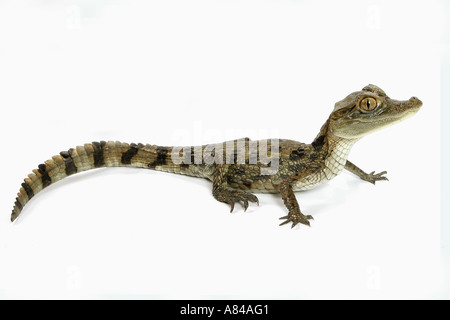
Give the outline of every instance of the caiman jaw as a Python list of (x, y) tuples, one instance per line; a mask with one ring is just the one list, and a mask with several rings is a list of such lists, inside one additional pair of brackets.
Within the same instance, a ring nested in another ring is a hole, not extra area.
[(403, 101), (396, 100), (388, 98), (387, 97), (386, 102), (392, 109), (393, 114), (397, 113), (401, 119), (402, 120), (407, 118), (404, 117), (408, 117), (411, 116), (416, 113), (420, 108), (422, 105), (422, 101), (420, 100), (416, 97), (411, 97), (409, 100)]

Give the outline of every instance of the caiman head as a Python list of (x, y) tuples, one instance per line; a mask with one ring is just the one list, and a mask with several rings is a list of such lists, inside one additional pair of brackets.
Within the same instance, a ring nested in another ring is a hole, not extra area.
[(336, 103), (333, 111), (329, 119), (328, 128), (335, 136), (348, 139), (359, 139), (368, 134), (375, 131), (406, 119), (418, 112), (423, 103), (418, 98), (412, 97), (408, 100), (401, 101), (392, 99), (387, 96), (385, 92), (375, 85), (370, 84), (360, 91), (352, 93), (342, 100)]

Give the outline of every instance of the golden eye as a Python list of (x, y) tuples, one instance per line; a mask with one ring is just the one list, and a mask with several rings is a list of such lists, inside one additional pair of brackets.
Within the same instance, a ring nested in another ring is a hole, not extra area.
[(365, 97), (367, 98), (362, 99), (359, 106), (360, 110), (364, 112), (369, 112), (374, 110), (377, 106), (377, 102), (374, 98), (370, 97)]

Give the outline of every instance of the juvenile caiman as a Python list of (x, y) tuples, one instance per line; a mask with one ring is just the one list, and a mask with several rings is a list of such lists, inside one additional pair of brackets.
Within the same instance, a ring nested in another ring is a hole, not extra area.
[(418, 112), (423, 103), (418, 98), (414, 97), (404, 101), (395, 100), (388, 97), (385, 92), (375, 85), (368, 85), (360, 91), (354, 92), (336, 104), (331, 114), (312, 143), (307, 144), (285, 139), (276, 139), (253, 141), (247, 138), (217, 144), (194, 147), (172, 147), (114, 142), (95, 142), (64, 151), (41, 164), (24, 181), (16, 199), (11, 218), (12, 222), (17, 218), (28, 201), (39, 192), (50, 185), (73, 174), (97, 168), (112, 167), (131, 167), (144, 168), (205, 178), (212, 180), (212, 195), (219, 201), (229, 204), (232, 212), (236, 202), (241, 202), (246, 211), (250, 201), (259, 204), (258, 198), (253, 193), (280, 193), (289, 213), (280, 219), (284, 220), (281, 225), (292, 222), (292, 228), (299, 223), (310, 225), (311, 216), (302, 214), (294, 192), (310, 189), (337, 176), (345, 169), (353, 173), (362, 179), (371, 183), (381, 180), (387, 180), (386, 171), (366, 173), (347, 159), (352, 146), (365, 135), (403, 120)]

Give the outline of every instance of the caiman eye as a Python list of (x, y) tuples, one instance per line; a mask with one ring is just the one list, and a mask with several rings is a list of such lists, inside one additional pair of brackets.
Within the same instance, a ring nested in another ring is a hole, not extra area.
[(377, 106), (377, 102), (374, 98), (370, 97), (365, 97), (367, 98), (362, 99), (359, 106), (360, 110), (364, 112), (369, 112), (374, 110)]

